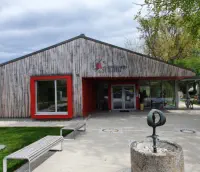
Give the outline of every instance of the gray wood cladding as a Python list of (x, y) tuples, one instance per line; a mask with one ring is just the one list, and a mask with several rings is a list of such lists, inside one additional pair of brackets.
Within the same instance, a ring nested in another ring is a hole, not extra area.
[(0, 117), (30, 117), (30, 76), (47, 75), (61, 75), (72, 74), (73, 64), (73, 57), (77, 57), (78, 47), (80, 40), (78, 39), (73, 41), (45, 51), (17, 61), (1, 66), (0, 71), (1, 74), (0, 79), (0, 95), (1, 93), (0, 102)]
[[(38, 53), (29, 56), (20, 60), (3, 65), (0, 68), (0, 117), (12, 118), (15, 117), (30, 117), (30, 76), (47, 75), (62, 75), (71, 74), (73, 81), (73, 108), (74, 116), (82, 116), (82, 77), (166, 77), (195, 76), (193, 72), (152, 59), (128, 51), (90, 40), (86, 38), (80, 38), (72, 41)], [(101, 60), (101, 66), (103, 69), (96, 70), (95, 65)]]
[[(83, 77), (163, 77), (194, 76), (195, 74), (191, 71), (176, 67), (177, 66), (170, 65), (164, 62), (159, 61), (155, 59), (148, 58), (144, 56), (133, 53), (120, 49), (113, 47), (89, 40), (85, 39), (82, 39), (81, 47), (81, 51), (82, 59), (84, 59), (82, 65), (81, 73)], [(105, 64), (105, 69), (107, 65), (111, 67), (114, 66), (118, 67), (123, 66), (128, 67), (120, 72), (118, 71), (120, 70), (114, 71), (110, 70), (100, 71), (95, 70), (91, 67), (91, 63), (93, 62), (97, 62), (99, 57)]]

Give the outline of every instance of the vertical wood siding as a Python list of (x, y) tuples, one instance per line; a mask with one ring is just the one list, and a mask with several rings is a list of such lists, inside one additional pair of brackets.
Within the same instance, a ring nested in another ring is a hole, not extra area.
[[(40, 75), (60, 75), (71, 74), (73, 81), (73, 108), (74, 116), (82, 116), (82, 77), (155, 77), (194, 76), (193, 72), (183, 69), (158, 61), (120, 49), (84, 38), (80, 38), (47, 50), (38, 53), (11, 63), (6, 64), (0, 67), (0, 117), (30, 117), (30, 77)], [(113, 66), (126, 66), (126, 68), (120, 72), (116, 71), (96, 71), (92, 66), (98, 59), (102, 59), (104, 63), (104, 67)]]
[[(76, 59), (79, 51), (80, 43), (80, 39), (78, 39), (73, 41), (45, 51), (39, 53), (23, 59), (1, 66), (0, 71), (0, 113), (0, 117), (30, 117), (30, 77), (40, 75), (59, 75), (72, 74), (74, 66), (73, 62), (73, 58)], [(76, 114), (76, 107), (74, 107), (74, 111)], [(73, 105), (76, 105), (76, 100)], [(76, 82), (76, 77), (74, 79)], [(77, 84), (74, 85), (77, 86)]]
[[(84, 60), (82, 64), (82, 71), (81, 73), (83, 77), (165, 77), (169, 77), (194, 76), (195, 74), (191, 71), (176, 67), (177, 66), (170, 65), (166, 63), (140, 55), (136, 54), (114, 47), (96, 42), (86, 39), (82, 39), (81, 46), (82, 44), (82, 50), (83, 48), (81, 55)], [(121, 71), (122, 72), (115, 72), (117, 71), (109, 72), (110, 71), (102, 72), (93, 70), (90, 64), (95, 61), (99, 58), (105, 60), (106, 66), (121, 66), (123, 65), (127, 67), (126, 69)]]

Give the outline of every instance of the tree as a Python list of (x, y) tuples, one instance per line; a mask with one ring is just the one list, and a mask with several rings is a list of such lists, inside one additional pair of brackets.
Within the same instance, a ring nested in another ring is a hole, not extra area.
[[(138, 13), (135, 17), (138, 21), (140, 25), (139, 30), (141, 32), (141, 36), (144, 40), (145, 44), (145, 49), (146, 53), (157, 58), (172, 62), (176, 59), (192, 57), (195, 51), (199, 48), (200, 36), (200, 0), (145, 0), (145, 4), (136, 4), (142, 6)], [(142, 13), (144, 7), (147, 9), (145, 13)]]
[(181, 16), (182, 18), (181, 25), (185, 27), (188, 31), (189, 33), (195, 37), (198, 36), (199, 39), (200, 19), (200, 0), (145, 0), (145, 4), (136, 4), (141, 6), (141, 9), (136, 16), (136, 17), (141, 16), (142, 10), (145, 6), (147, 10), (147, 16), (154, 16), (156, 19), (156, 23), (158, 27), (161, 21), (162, 20), (159, 20), (164, 18), (164, 20), (169, 22), (167, 23), (173, 24), (177, 22), (177, 14)]
[(176, 64), (180, 66), (192, 69), (199, 77), (200, 75), (200, 54), (199, 56), (182, 59), (179, 59), (174, 61), (174, 64)]
[(160, 18), (159, 25), (158, 27), (157, 22), (157, 21), (156, 17), (145, 18), (141, 17), (137, 19), (140, 25), (138, 28), (141, 34), (141, 38), (145, 39), (144, 40), (145, 50), (144, 50), (146, 55), (147, 54), (156, 58), (161, 59), (167, 61), (174, 61), (172, 60), (177, 59), (186, 58), (192, 56), (195, 48), (197, 45), (197, 39), (193, 39), (193, 37), (182, 25), (182, 18), (179, 16), (177, 16), (176, 23), (171, 24), (168, 20), (165, 20), (165, 18)]
[(125, 41), (125, 48), (133, 51), (141, 53), (145, 53), (144, 50), (144, 42), (143, 41), (136, 38), (131, 39), (127, 38)]

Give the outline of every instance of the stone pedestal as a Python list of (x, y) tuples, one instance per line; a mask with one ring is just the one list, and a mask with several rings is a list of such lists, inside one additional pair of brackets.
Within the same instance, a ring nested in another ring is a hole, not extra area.
[(167, 141), (159, 141), (157, 147), (157, 153), (153, 153), (152, 142), (142, 141), (144, 142), (133, 142), (131, 145), (131, 172), (184, 172), (184, 159), (182, 147), (174, 143), (171, 143)]

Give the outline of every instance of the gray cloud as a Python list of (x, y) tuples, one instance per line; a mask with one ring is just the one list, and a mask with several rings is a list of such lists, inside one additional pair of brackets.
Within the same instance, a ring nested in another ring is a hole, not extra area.
[[(80, 34), (80, 33), (84, 33), (88, 36), (120, 46), (124, 46), (125, 39), (137, 37), (138, 33), (136, 28), (137, 24), (133, 19), (133, 17), (138, 8), (132, 4), (132, 0), (120, 1), (122, 0), (104, 0), (100, 1), (80, 0), (74, 0), (64, 1), (66, 0), (49, 1), (45, 4), (40, 2), (40, 0), (30, 1), (30, 4), (23, 0), (8, 0), (1, 4), (0, 13), (1, 20), (0, 23), (0, 63), (19, 56), (29, 53), (70, 38)], [(14, 4), (10, 2), (15, 2)]]

